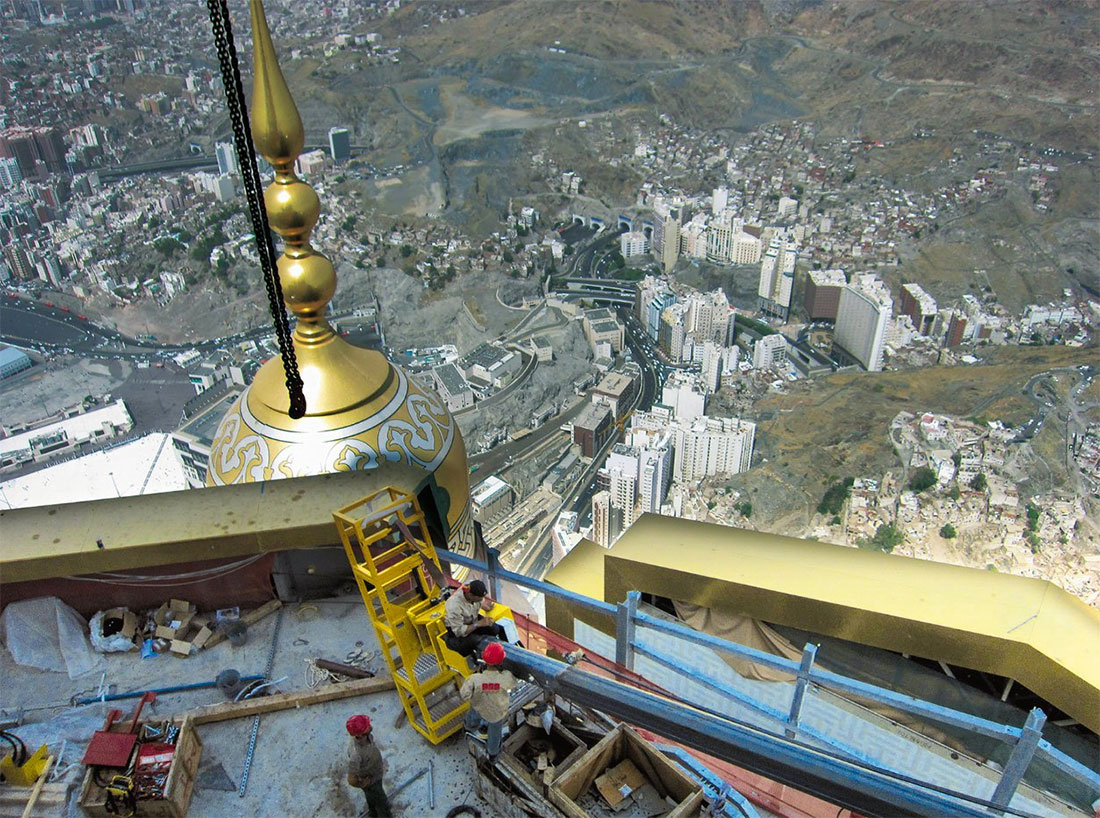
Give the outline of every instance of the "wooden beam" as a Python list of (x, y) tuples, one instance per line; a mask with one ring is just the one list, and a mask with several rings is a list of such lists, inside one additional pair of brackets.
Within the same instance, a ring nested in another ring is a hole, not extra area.
[(47, 780), (50, 770), (54, 760), (54, 756), (50, 754), (47, 759), (44, 767), (35, 784), (25, 808), (22, 814), (21, 818), (29, 818), (32, 814), (37, 801)]
[[(247, 612), (241, 616), (240, 621), (244, 622), (246, 626), (250, 627), (277, 610), (282, 606), (282, 602), (278, 599), (273, 599), (266, 603), (260, 607)], [(202, 649), (205, 650), (223, 641), (227, 638), (223, 630), (219, 628), (209, 637), (203, 645)]]
[(390, 676), (377, 676), (373, 678), (338, 683), (307, 690), (255, 698), (239, 702), (231, 702), (192, 709), (180, 715), (192, 718), (195, 725), (216, 722), (311, 705), (393, 689), (395, 685)]

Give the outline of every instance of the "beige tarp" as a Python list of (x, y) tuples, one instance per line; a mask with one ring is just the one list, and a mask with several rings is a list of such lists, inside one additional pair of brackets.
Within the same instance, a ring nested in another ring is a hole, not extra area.
[[(742, 645), (797, 662), (801, 659), (802, 651), (765, 623), (746, 616), (717, 611), (690, 603), (674, 600), (673, 604), (678, 615), (685, 623), (694, 629)], [(740, 675), (747, 679), (763, 681), (793, 681), (795, 675), (721, 652), (720, 657)]]

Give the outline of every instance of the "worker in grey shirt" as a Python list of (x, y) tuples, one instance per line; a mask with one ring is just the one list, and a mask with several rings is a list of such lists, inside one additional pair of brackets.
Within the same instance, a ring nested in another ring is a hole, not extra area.
[(460, 695), (463, 700), (471, 702), (465, 721), (466, 728), (469, 732), (486, 730), (487, 742), (486, 748), (490, 759), (494, 760), (500, 752), (503, 728), (509, 709), (511, 692), (517, 685), (517, 680), (510, 671), (499, 669), (505, 658), (505, 652), (500, 642), (492, 641), (483, 648), (482, 659), (487, 668), (467, 678), (460, 688)]
[(351, 738), (348, 753), (349, 762), (347, 778), (349, 785), (363, 789), (366, 801), (365, 809), (360, 813), (361, 818), (391, 818), (392, 814), (389, 801), (383, 787), (384, 763), (379, 749), (372, 739), (372, 727), (369, 717), (365, 715), (354, 715), (346, 721), (346, 728)]
[(445, 603), (444, 622), (448, 632), (446, 642), (451, 649), (464, 656), (469, 656), (484, 642), (492, 638), (508, 640), (504, 629), (483, 613), (492, 606), (487, 601), (487, 588), (482, 580), (475, 580), (454, 591)]

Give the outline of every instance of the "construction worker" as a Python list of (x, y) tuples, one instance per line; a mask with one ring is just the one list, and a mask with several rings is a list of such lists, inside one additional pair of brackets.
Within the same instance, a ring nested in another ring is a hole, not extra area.
[(517, 681), (511, 672), (500, 668), (505, 658), (504, 646), (499, 641), (491, 641), (482, 650), (481, 659), (487, 668), (468, 677), (460, 688), (460, 695), (464, 701), (470, 701), (470, 708), (466, 716), (465, 725), (468, 732), (483, 734), (487, 737), (487, 752), (491, 760), (495, 760), (500, 751), (504, 721), (508, 714), (511, 691), (516, 687)]
[(365, 808), (360, 814), (360, 818), (391, 818), (392, 814), (389, 801), (383, 787), (384, 763), (379, 749), (372, 739), (372, 728), (370, 718), (365, 715), (353, 715), (346, 721), (346, 728), (351, 738), (348, 753), (349, 761), (347, 779), (349, 785), (362, 789), (366, 800)]
[(464, 656), (469, 656), (484, 642), (492, 638), (507, 640), (505, 629), (485, 613), (493, 608), (492, 602), (487, 596), (487, 588), (482, 580), (475, 580), (453, 592), (446, 602), (444, 621), (447, 631), (447, 644), (451, 649)]

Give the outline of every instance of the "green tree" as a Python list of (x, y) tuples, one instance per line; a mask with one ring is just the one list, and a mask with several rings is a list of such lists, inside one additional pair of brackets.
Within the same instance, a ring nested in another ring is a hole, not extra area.
[(413, 247), (407, 244), (403, 244), (400, 249), (400, 253), (403, 258), (407, 258), (412, 255), (415, 251)]
[(376, 268), (382, 268), (385, 264), (385, 260), (384, 256), (379, 256), (376, 260)]
[(745, 518), (749, 518), (752, 516), (753, 508), (752, 504), (747, 501), (743, 501), (738, 507), (739, 511)]
[(572, 245), (566, 245), (563, 251), (564, 256), (572, 256), (574, 251)]
[(917, 469), (911, 477), (908, 483), (909, 489), (918, 493), (922, 492), (936, 485), (937, 481), (937, 477), (936, 472), (929, 467), (925, 466)]
[(854, 483), (854, 478), (849, 477), (830, 486), (825, 493), (817, 508), (818, 513), (825, 515), (838, 515), (850, 493), (851, 487)]
[(970, 483), (971, 488), (976, 491), (985, 491), (988, 486), (986, 475), (983, 473), (978, 473), (972, 480)]
[(946, 539), (951, 539), (957, 536), (956, 530), (951, 523), (946, 523), (940, 530), (940, 536)]
[(504, 263), (512, 263), (514, 259), (513, 254), (508, 250), (504, 250), (502, 256)]
[(886, 553), (892, 552), (896, 547), (904, 542), (904, 535), (895, 525), (888, 523), (883, 523), (876, 531), (875, 535), (871, 538), (862, 538), (858, 544), (861, 548), (882, 551)]
[(953, 484), (948, 493), (949, 497), (954, 500), (958, 500), (961, 496), (961, 491), (957, 484)]

